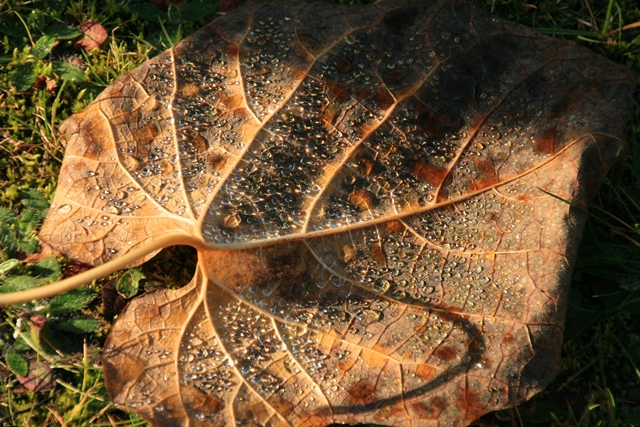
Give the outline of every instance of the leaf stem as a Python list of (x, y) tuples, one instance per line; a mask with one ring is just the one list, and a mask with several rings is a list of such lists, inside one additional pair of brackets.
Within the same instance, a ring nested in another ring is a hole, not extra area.
[(72, 290), (99, 278), (104, 277), (116, 271), (126, 268), (141, 258), (169, 246), (182, 245), (187, 245), (192, 246), (200, 250), (205, 246), (202, 240), (192, 236), (184, 235), (171, 235), (152, 241), (137, 248), (119, 257), (81, 273), (63, 280), (44, 286), (23, 291), (0, 294), (0, 307), (12, 305), (50, 297)]

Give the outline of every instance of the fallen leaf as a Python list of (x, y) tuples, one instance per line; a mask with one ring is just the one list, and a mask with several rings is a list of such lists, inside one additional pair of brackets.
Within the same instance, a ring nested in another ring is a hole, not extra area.
[(25, 377), (18, 375), (16, 377), (22, 386), (23, 385), (28, 391), (45, 392), (52, 390), (55, 384), (55, 375), (47, 361), (39, 358), (30, 361), (29, 366), (29, 374)]
[(77, 27), (85, 34), (82, 38), (74, 43), (74, 47), (78, 49), (84, 49), (88, 51), (93, 49), (99, 46), (107, 40), (108, 34), (104, 27), (100, 23), (93, 21), (85, 21)]
[(161, 289), (134, 299), (119, 317), (105, 344), (103, 358), (107, 389), (116, 406), (143, 416), (153, 425), (272, 425), (319, 426), (334, 423), (369, 423), (389, 425), (463, 425), (490, 411), (520, 404), (545, 387), (558, 370), (568, 283), (586, 215), (583, 210), (619, 153), (635, 78), (629, 71), (573, 43), (548, 38), (459, 1), (381, 1), (372, 6), (350, 7), (311, 0), (288, 3), (248, 2), (137, 69), (117, 79), (91, 106), (62, 124), (66, 153), (56, 196), (40, 237), (69, 257), (99, 265), (159, 239), (177, 243), (192, 235), (198, 239), (199, 261), (192, 283), (178, 290)]
[(35, 82), (36, 87), (40, 88), (44, 88), (48, 92), (53, 93), (54, 91), (57, 87), (57, 82), (53, 79), (47, 76), (41, 75), (36, 80), (36, 84)]

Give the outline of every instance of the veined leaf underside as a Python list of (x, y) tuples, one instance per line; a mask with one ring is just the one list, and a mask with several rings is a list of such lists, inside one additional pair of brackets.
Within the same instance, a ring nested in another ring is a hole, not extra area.
[(297, 2), (253, 1), (222, 17), (168, 51), (116, 80), (90, 107), (65, 122), (66, 155), (55, 200), (40, 237), (64, 253), (85, 262), (102, 264), (158, 239), (189, 238), (199, 241), (199, 262), (193, 282), (178, 291), (163, 290), (136, 298), (119, 318), (105, 346), (103, 359), (108, 390), (117, 406), (143, 415), (154, 425), (272, 425), (319, 426), (337, 422), (416, 426), (465, 424), (490, 411), (514, 405), (531, 397), (554, 377), (559, 358), (567, 284), (585, 215), (566, 201), (584, 206), (619, 153), (633, 82), (630, 72), (585, 49), (498, 19), (461, 1), (381, 1), (372, 6), (344, 7), (319, 0)]

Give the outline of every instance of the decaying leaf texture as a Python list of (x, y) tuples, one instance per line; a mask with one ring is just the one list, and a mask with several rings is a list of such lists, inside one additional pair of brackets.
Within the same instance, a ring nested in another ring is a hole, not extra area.
[(133, 301), (116, 323), (105, 346), (103, 361), (109, 394), (118, 407), (141, 414), (155, 426), (270, 425), (316, 426), (360, 422), (400, 426), (463, 425), (490, 411), (516, 405), (548, 385), (558, 367), (568, 280), (585, 216), (581, 210), (620, 151), (634, 77), (628, 71), (574, 44), (548, 38), (458, 1), (381, 1), (371, 6), (345, 7), (322, 1), (300, 1), (253, 1), (222, 17), (168, 51), (116, 80), (91, 106), (62, 125), (67, 151), (56, 197), (41, 237), (75, 259), (100, 264), (159, 237), (193, 235), (202, 239), (196, 276), (184, 289), (153, 292)]

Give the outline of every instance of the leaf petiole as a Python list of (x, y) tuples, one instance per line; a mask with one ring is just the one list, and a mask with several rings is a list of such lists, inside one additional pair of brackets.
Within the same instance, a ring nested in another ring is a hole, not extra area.
[(52, 297), (61, 293), (70, 291), (99, 278), (104, 277), (116, 271), (126, 268), (142, 258), (157, 251), (169, 246), (182, 245), (189, 245), (199, 249), (204, 247), (204, 243), (199, 239), (195, 237), (186, 235), (171, 235), (153, 241), (137, 248), (119, 257), (84, 272), (60, 281), (44, 286), (23, 291), (0, 294), (0, 307), (1, 307)]

